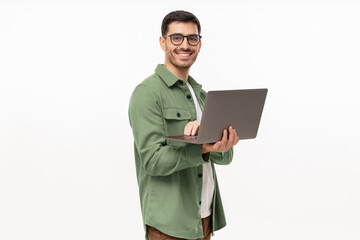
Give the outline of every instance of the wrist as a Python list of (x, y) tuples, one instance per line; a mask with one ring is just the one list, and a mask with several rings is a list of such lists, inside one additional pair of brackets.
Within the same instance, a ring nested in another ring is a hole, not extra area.
[(203, 154), (202, 153), (202, 157), (205, 162), (208, 162), (210, 157), (210, 152), (207, 153)]
[(210, 152), (203, 143), (202, 145), (202, 154), (206, 154)]

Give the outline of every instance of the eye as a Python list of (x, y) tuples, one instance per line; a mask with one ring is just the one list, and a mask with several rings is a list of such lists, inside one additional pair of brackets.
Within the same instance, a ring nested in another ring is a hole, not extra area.
[(190, 41), (197, 41), (197, 37), (195, 36), (190, 36)]
[(194, 35), (195, 36), (191, 36), (187, 37), (189, 38), (189, 41), (196, 43), (198, 42), (198, 36)]
[(176, 41), (180, 41), (182, 38), (182, 36), (180, 35), (174, 35), (173, 34), (172, 39)]

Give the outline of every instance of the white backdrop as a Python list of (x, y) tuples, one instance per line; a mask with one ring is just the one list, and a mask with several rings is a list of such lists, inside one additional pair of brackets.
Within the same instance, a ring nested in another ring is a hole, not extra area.
[(181, 9), (188, 10), (198, 16), (202, 25), (203, 45), (202, 50), (190, 74), (200, 82), (206, 90), (268, 87), (269, 91), (258, 136), (255, 140), (240, 141), (236, 148), (232, 165), (216, 167), (229, 226), (215, 234), (214, 239), (279, 240), (360, 239), (360, 197), (359, 110), (360, 100), (357, 83), (360, 79), (360, 1), (338, 1), (215, 1), (134, 1), (127, 3), (118, 1), (12, 1), (0, 0), (0, 239), (8, 240), (119, 239), (144, 239), (133, 155), (132, 135), (127, 114), (129, 98), (135, 86), (152, 73), (158, 63), (163, 63), (163, 53), (158, 43), (161, 21), (169, 11)]

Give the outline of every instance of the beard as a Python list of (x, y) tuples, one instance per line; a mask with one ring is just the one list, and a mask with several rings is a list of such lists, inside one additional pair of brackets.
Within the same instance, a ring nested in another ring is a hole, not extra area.
[(174, 66), (178, 68), (190, 68), (192, 66), (196, 59), (196, 55), (191, 61), (181, 62), (183, 61), (178, 61), (172, 57), (169, 57), (168, 59), (170, 63)]
[[(166, 44), (166, 57), (169, 63), (177, 68), (190, 68), (196, 60), (197, 58), (197, 53), (194, 52), (196, 51), (192, 51), (188, 49), (179, 49), (175, 51), (170, 51)], [(179, 51), (188, 53), (193, 55), (193, 57), (187, 61), (182, 61), (176, 57), (177, 55), (176, 51)]]

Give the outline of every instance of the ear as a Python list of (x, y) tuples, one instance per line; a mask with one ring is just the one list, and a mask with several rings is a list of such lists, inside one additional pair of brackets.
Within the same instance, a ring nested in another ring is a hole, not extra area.
[(160, 36), (159, 41), (161, 47), (164, 52), (166, 49), (165, 42), (165, 38), (162, 36)]

